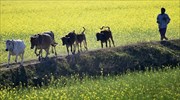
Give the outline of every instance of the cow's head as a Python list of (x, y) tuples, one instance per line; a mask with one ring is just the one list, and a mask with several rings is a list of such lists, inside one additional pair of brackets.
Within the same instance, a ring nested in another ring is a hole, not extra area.
[(7, 40), (6, 43), (6, 49), (4, 50), (8, 51), (12, 51), (14, 48), (14, 41), (12, 40)]
[(66, 45), (68, 41), (68, 37), (63, 37), (61, 38), (62, 42), (62, 45)]
[(102, 35), (101, 37), (102, 34), (98, 33), (97, 33), (96, 34), (97, 41), (101, 40)]
[(30, 37), (31, 47), (32, 50), (34, 47), (38, 42), (37, 39), (38, 41), (38, 35), (34, 35)]

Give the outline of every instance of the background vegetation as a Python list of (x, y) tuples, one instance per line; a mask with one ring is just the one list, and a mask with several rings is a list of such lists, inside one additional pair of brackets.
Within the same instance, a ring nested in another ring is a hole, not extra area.
[(0, 3), (1, 14), (0, 15), (1, 19), (0, 28), (1, 26), (0, 35), (0, 63), (7, 62), (7, 52), (5, 52), (5, 45), (4, 41), (8, 39), (20, 39), (24, 40), (27, 46), (25, 56), (25, 60), (33, 59), (37, 57), (30, 48), (30, 44), (29, 39), (31, 35), (45, 31), (52, 30), (55, 34), (55, 38), (59, 45), (57, 46), (58, 54), (61, 55), (66, 54), (65, 49), (62, 45), (60, 38), (72, 30), (76, 30), (77, 33), (81, 33), (83, 25), (87, 29), (86, 32), (88, 43), (89, 50), (100, 48), (100, 43), (96, 42), (95, 33), (98, 32), (100, 27), (104, 25), (106, 26), (110, 26), (113, 33), (114, 38), (116, 46), (129, 44), (132, 43), (144, 41), (151, 41), (160, 39), (157, 25), (156, 20), (157, 15), (160, 13), (160, 8), (165, 7), (171, 19), (167, 32), (167, 36), (171, 39), (179, 39), (180, 37), (179, 29), (180, 21), (179, 15), (180, 15), (179, 1), (143, 1), (55, 1), (32, 1), (24, 1), (20, 0), (15, 1), (1, 0)]

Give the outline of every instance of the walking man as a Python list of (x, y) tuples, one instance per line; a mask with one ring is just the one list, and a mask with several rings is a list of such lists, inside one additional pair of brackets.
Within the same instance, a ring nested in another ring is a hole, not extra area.
[(169, 39), (165, 36), (168, 23), (170, 22), (170, 18), (169, 18), (168, 14), (165, 14), (165, 8), (161, 8), (161, 15), (160, 13), (157, 17), (157, 22), (159, 27), (159, 31), (161, 36), (161, 42), (163, 39), (167, 40)]

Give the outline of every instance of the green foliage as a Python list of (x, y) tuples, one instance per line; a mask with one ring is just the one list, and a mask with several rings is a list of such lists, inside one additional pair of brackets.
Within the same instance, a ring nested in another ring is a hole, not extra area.
[[(8, 39), (20, 39), (24, 40), (27, 46), (25, 53), (25, 60), (37, 58), (34, 53), (30, 48), (30, 44), (29, 40), (31, 35), (45, 31), (52, 30), (55, 34), (55, 40), (60, 44), (56, 47), (59, 55), (66, 54), (66, 49), (62, 45), (60, 38), (72, 30), (76, 30), (77, 34), (81, 32), (83, 26), (88, 30), (86, 31), (88, 47), (90, 50), (100, 48), (100, 43), (96, 41), (95, 33), (100, 31), (99, 28), (104, 25), (106, 26), (110, 26), (113, 33), (114, 38), (116, 46), (120, 45), (124, 45), (136, 42), (147, 41), (159, 40), (159, 34), (156, 21), (156, 17), (160, 12), (160, 7), (165, 7), (171, 19), (167, 32), (167, 36), (171, 39), (176, 39), (180, 37), (179, 30), (180, 21), (179, 16), (179, 1), (85, 1), (47, 1), (23, 1), (1, 0), (0, 9), (1, 7), (1, 21), (0, 28), (1, 26), (0, 37), (0, 63), (7, 62), (7, 52), (5, 52), (5, 45), (4, 41)], [(11, 62), (15, 62), (12, 59)]]
[[(10, 87), (6, 89), (1, 89), (0, 94), (0, 99), (3, 100), (21, 100), (27, 99), (25, 100), (38, 99), (57, 99), (55, 100), (68, 99), (72, 100), (76, 99), (85, 100), (99, 99), (103, 100), (116, 99), (124, 99), (124, 100), (128, 99), (139, 100), (139, 99), (143, 100), (162, 99), (166, 99), (175, 100), (180, 99), (180, 72), (179, 68), (180, 66), (175, 67), (177, 68), (172, 69), (168, 67), (162, 70), (157, 71), (135, 72), (131, 73), (127, 72), (127, 74), (117, 76), (95, 77), (97, 78), (93, 77), (84, 76), (84, 78), (83, 79), (79, 79), (79, 75), (75, 75), (70, 77), (61, 77), (57, 80), (51, 82), (50, 86), (47, 87), (45, 86), (41, 88), (34, 87), (22, 88), (16, 88), (10, 89)], [(52, 79), (54, 79), (53, 76)]]

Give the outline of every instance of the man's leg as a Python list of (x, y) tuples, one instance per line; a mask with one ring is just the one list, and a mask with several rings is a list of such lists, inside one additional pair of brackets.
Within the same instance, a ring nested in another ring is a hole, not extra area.
[(165, 38), (166, 28), (161, 28), (163, 29), (159, 29), (161, 37), (161, 41), (164, 39), (168, 40), (168, 38), (166, 36)]
[(166, 32), (166, 28), (164, 28), (163, 32), (164, 30), (164, 37), (167, 41), (169, 39), (165, 36)]
[(161, 37), (160, 39), (162, 42), (163, 38), (163, 34), (162, 29), (159, 29), (160, 35)]

